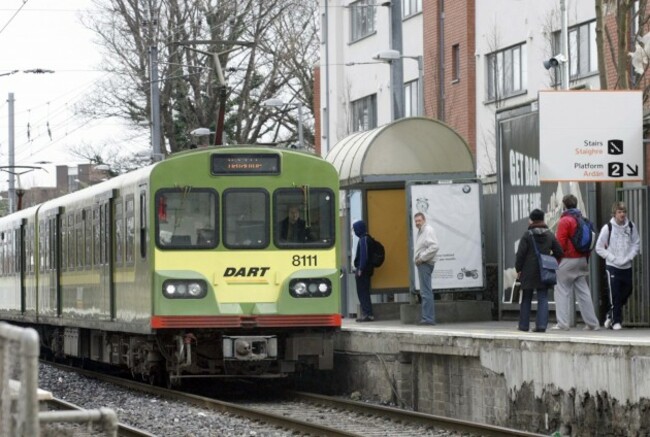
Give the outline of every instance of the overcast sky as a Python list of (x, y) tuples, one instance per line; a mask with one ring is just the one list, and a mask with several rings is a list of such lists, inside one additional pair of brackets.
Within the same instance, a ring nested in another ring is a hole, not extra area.
[[(95, 35), (83, 26), (80, 19), (80, 13), (93, 13), (91, 0), (0, 0), (0, 166), (8, 166), (8, 93), (14, 93), (15, 135), (15, 165), (33, 165), (38, 162), (47, 161), (57, 164), (71, 164), (83, 161), (69, 154), (70, 145), (85, 143), (101, 145), (115, 141), (116, 133), (125, 130), (117, 120), (89, 121), (73, 114), (73, 106), (91, 92), (93, 83), (105, 76), (100, 70), (101, 56), (94, 42)], [(54, 184), (54, 165), (47, 165), (49, 177), (42, 170), (23, 175), (21, 181), (23, 187)], [(1, 173), (0, 178), (0, 189), (6, 189), (6, 173)], [(50, 70), (54, 73), (30, 73), (24, 71), (35, 69)], [(139, 139), (145, 147), (150, 140), (146, 135)]]

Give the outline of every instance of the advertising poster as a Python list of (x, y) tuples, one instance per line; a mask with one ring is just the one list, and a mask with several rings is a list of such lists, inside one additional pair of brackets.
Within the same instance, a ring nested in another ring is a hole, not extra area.
[[(516, 278), (515, 257), (520, 239), (527, 230), (529, 213), (537, 207), (545, 212), (545, 222), (554, 233), (562, 211), (562, 199), (567, 193), (577, 196), (579, 210), (586, 212), (587, 207), (584, 187), (576, 181), (553, 182), (541, 182), (540, 177), (539, 119), (538, 112), (531, 111), (524, 114), (519, 114), (499, 121), (500, 152), (500, 163), (501, 173), (500, 192), (502, 233), (502, 304), (518, 304), (518, 296), (513, 296), (512, 287)], [(554, 301), (552, 293), (548, 301)]]
[[(479, 183), (473, 181), (469, 182), (439, 183), (412, 183), (408, 188), (411, 216), (418, 212), (424, 213), (427, 221), (435, 230), (440, 246), (438, 254), (439, 259), (434, 268), (432, 283), (433, 290), (445, 290), (479, 288), (484, 286), (484, 274), (480, 204), (481, 188)], [(410, 255), (413, 260), (413, 249), (418, 230), (411, 219), (411, 235), (412, 241)], [(415, 273), (415, 289), (419, 290), (419, 280)]]

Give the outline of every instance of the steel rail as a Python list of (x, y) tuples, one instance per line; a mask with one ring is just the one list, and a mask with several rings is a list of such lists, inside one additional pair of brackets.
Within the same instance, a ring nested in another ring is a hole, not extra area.
[[(188, 403), (211, 410), (226, 412), (253, 420), (261, 421), (281, 428), (288, 429), (313, 435), (357, 437), (362, 435), (267, 412), (257, 408), (240, 405), (207, 397), (177, 391), (83, 369), (53, 364), (54, 366), (126, 388)], [(321, 395), (288, 390), (284, 392), (286, 398), (292, 398), (312, 403), (318, 403), (367, 415), (372, 415), (397, 421), (415, 423), (444, 430), (450, 430), (469, 433), (484, 436), (508, 436), (541, 437), (545, 435), (525, 431), (442, 416), (423, 413)]]
[(286, 391), (287, 395), (293, 398), (314, 403), (320, 403), (329, 406), (357, 412), (364, 414), (371, 414), (399, 421), (413, 422), (441, 429), (472, 433), (483, 436), (508, 436), (541, 437), (546, 435), (523, 431), (492, 425), (452, 418), (448, 417), (417, 412), (379, 405), (315, 394), (295, 391)]
[(256, 421), (260, 421), (278, 427), (316, 436), (337, 437), (364, 437), (359, 434), (347, 432), (324, 426), (282, 416), (228, 402), (160, 387), (78, 368), (48, 362), (48, 364), (58, 368), (76, 373), (131, 390), (135, 390), (169, 399), (185, 402), (214, 411), (225, 412)]

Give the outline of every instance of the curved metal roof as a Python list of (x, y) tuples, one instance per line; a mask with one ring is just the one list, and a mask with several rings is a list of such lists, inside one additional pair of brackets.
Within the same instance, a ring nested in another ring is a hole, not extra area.
[(400, 119), (369, 131), (355, 133), (339, 141), (326, 155), (326, 159), (336, 167), (342, 187), (384, 179), (388, 176), (421, 174), (452, 173), (466, 173), (475, 174), (474, 161), (468, 145), (460, 135), (445, 123), (433, 119), (421, 117), (411, 117)]

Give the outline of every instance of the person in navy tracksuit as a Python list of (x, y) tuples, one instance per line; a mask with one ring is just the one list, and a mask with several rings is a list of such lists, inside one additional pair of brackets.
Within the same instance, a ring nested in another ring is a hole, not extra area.
[(374, 267), (369, 260), (369, 238), (366, 225), (364, 221), (360, 220), (353, 223), (353, 231), (358, 238), (358, 242), (354, 262), (357, 293), (361, 308), (361, 312), (356, 319), (357, 322), (366, 322), (373, 321), (374, 319), (370, 295), (371, 277), (374, 272)]
[(599, 256), (605, 259), (610, 308), (604, 323), (604, 328), (618, 330), (622, 329), (622, 309), (632, 292), (633, 287), (632, 276), (632, 261), (639, 252), (640, 246), (640, 240), (637, 228), (627, 217), (627, 209), (624, 202), (615, 202), (612, 207), (612, 219), (602, 227), (595, 249)]

